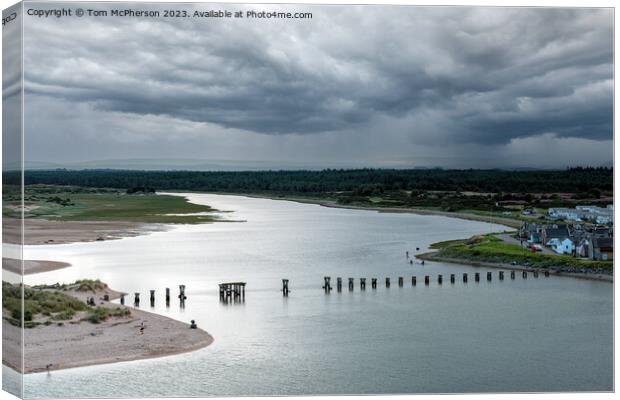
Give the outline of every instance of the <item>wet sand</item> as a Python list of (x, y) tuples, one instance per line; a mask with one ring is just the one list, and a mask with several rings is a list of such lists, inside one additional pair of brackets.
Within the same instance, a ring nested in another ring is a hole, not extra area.
[[(147, 233), (166, 230), (165, 225), (161, 224), (150, 224), (116, 221), (55, 221), (39, 219), (24, 219), (24, 245), (61, 244), (80, 242), (87, 242), (120, 239), (126, 237), (132, 237)], [(3, 218), (3, 243), (22, 244), (20, 220), (12, 218)]]
[[(24, 260), (23, 269), (23, 274), (25, 275), (46, 272), (71, 266), (71, 264), (64, 262), (41, 260)], [(17, 274), (22, 274), (22, 267), (19, 259), (6, 258), (2, 257), (2, 269), (10, 271)]]
[[(155, 314), (136, 309), (130, 308), (132, 314), (128, 317), (113, 317), (97, 325), (87, 321), (76, 322), (86, 314), (81, 312), (70, 322), (64, 320), (61, 327), (56, 323), (48, 326), (40, 325), (34, 328), (24, 329), (25, 358), (24, 373), (46, 372), (48, 364), (52, 364), (51, 371), (77, 367), (159, 357), (183, 353), (206, 347), (213, 342), (213, 337), (201, 329), (190, 329), (188, 324)], [(3, 319), (3, 363), (16, 370), (21, 363), (21, 330)], [(98, 305), (109, 307), (127, 307), (103, 301), (103, 295), (108, 294), (111, 300), (118, 297), (120, 293), (108, 289), (97, 293), (87, 292), (62, 292), (84, 300), (88, 297), (96, 297)], [(143, 335), (139, 332), (142, 322), (145, 327)]]

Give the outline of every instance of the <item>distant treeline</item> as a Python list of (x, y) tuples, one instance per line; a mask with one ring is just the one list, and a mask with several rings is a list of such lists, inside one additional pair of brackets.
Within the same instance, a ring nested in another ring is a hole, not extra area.
[[(328, 169), (320, 171), (303, 170), (295, 171), (249, 171), (235, 172), (103, 170), (27, 170), (24, 178), (27, 185), (32, 184), (70, 185), (88, 187), (103, 187), (124, 189), (143, 188), (153, 188), (157, 190), (177, 190), (246, 193), (270, 192), (307, 194), (333, 192), (373, 192), (378, 193), (397, 190), (448, 191), (464, 191), (498, 193), (536, 193), (547, 192), (587, 193), (593, 190), (613, 192), (613, 168), (571, 168), (563, 170), (512, 171), (508, 170), (465, 170), (421, 169), (404, 170), (398, 169), (358, 169), (350, 170)], [(20, 172), (4, 172), (3, 177), (5, 184), (20, 184)]]

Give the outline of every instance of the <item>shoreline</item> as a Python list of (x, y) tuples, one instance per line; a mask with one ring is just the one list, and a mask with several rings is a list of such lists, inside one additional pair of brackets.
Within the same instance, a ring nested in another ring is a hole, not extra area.
[[(70, 291), (64, 293), (82, 301), (89, 297), (97, 297), (97, 305), (103, 307), (130, 309), (131, 315), (124, 317), (110, 317), (101, 323), (95, 324), (88, 321), (79, 321), (79, 316), (70, 321), (58, 321), (48, 326), (40, 325), (33, 328), (23, 329), (24, 374), (47, 372), (47, 364), (52, 364), (50, 371), (129, 361), (157, 358), (192, 352), (206, 347), (212, 344), (215, 339), (203, 329), (190, 329), (189, 324), (158, 314), (117, 304), (111, 301), (119, 298), (121, 293), (108, 288), (104, 290), (81, 292)], [(3, 319), (4, 343), (3, 364), (18, 372), (22, 360), (21, 346), (22, 330)], [(103, 301), (103, 295), (108, 295), (110, 301)], [(144, 334), (139, 333), (143, 323), (145, 327)]]
[(606, 282), (613, 283), (613, 275), (580, 273), (562, 272), (553, 269), (535, 268), (503, 263), (496, 263), (481, 261), (476, 261), (456, 258), (444, 257), (438, 255), (439, 251), (432, 251), (414, 256), (417, 257), (416, 258), (427, 261), (443, 262), (455, 264), (464, 265), (475, 267), (481, 267), (497, 269), (525, 271), (532, 272), (536, 270), (541, 271), (548, 270), (550, 274), (555, 276), (580, 279)]
[(277, 197), (254, 194), (220, 193), (208, 193), (211, 194), (217, 194), (266, 199), (274, 200), (289, 201), (302, 204), (312, 204), (324, 207), (331, 208), (372, 211), (387, 213), (407, 213), (419, 215), (428, 215), (441, 216), (471, 221), (475, 221), (495, 224), (505, 226), (510, 229), (518, 229), (521, 225), (520, 221), (512, 219), (493, 216), (486, 216), (464, 212), (450, 212), (446, 211), (409, 208), (381, 207), (370, 207), (350, 205), (342, 205), (330, 200), (310, 199), (291, 197)]

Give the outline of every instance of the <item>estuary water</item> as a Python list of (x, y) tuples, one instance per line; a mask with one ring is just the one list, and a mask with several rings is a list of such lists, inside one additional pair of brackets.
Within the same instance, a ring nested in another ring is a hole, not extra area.
[[(65, 397), (231, 396), (262, 395), (584, 391), (609, 391), (613, 389), (613, 284), (559, 277), (520, 278), (499, 281), (494, 270), (492, 283), (485, 280), (487, 269), (434, 262), (410, 265), (404, 253), (425, 252), (431, 243), (506, 229), (498, 225), (433, 216), (329, 208), (292, 202), (208, 194), (185, 194), (193, 202), (215, 206), (229, 222), (192, 226), (177, 226), (168, 231), (114, 241), (46, 246), (26, 246), (25, 258), (72, 262), (73, 267), (25, 277), (26, 284), (68, 282), (84, 278), (98, 278), (121, 292), (141, 292), (142, 308), (188, 322), (191, 318), (216, 338), (211, 346), (195, 352), (156, 359), (87, 367), (24, 376), (25, 394), (28, 398)], [(246, 298), (243, 304), (221, 304), (218, 295), (218, 282), (247, 281)], [(324, 276), (344, 277), (343, 291), (326, 294), (321, 288)], [(188, 298), (182, 310), (176, 297), (179, 284), (185, 284)], [(290, 296), (285, 299), (280, 291), (282, 278), (290, 279)], [(166, 287), (172, 288), (172, 305), (167, 309), (163, 296)], [(150, 288), (156, 290), (156, 305), (152, 310), (147, 302)], [(16, 379), (16, 374), (4, 367), (4, 380)], [(347, 287), (347, 277), (355, 277), (355, 288), (351, 293)], [(359, 277), (368, 278), (366, 291), (360, 291)], [(370, 288), (370, 277), (380, 278), (377, 290)], [(473, 282), (473, 272), (481, 272), (481, 283)], [(470, 273), (469, 284), (461, 281), (462, 272)], [(424, 286), (423, 275), (431, 275), (431, 285)], [(450, 273), (458, 274), (456, 284), (449, 283)], [(444, 274), (443, 285), (436, 284), (437, 274)], [(392, 279), (391, 289), (384, 286), (385, 276)], [(406, 277), (402, 288), (396, 283), (399, 276)], [(417, 276), (417, 286), (410, 285), (412, 275)]]

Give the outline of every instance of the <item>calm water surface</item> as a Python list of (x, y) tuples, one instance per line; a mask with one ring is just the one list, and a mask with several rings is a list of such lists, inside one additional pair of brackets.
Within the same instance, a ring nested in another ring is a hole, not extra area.
[[(247, 221), (176, 227), (169, 231), (115, 241), (62, 245), (25, 247), (25, 258), (66, 261), (74, 264), (71, 268), (25, 277), (26, 284), (68, 282), (83, 278), (99, 278), (118, 290), (141, 293), (143, 308), (148, 310), (148, 289), (156, 289), (157, 303), (153, 311), (187, 322), (193, 319), (216, 338), (213, 346), (191, 353), (157, 359), (81, 368), (25, 376), (26, 397), (232, 396), (253, 395), (421, 393), (545, 391), (612, 391), (613, 351), (613, 284), (557, 277), (509, 280), (485, 282), (486, 269), (439, 263), (412, 266), (405, 261), (405, 251), (426, 250), (430, 243), (506, 229), (497, 225), (439, 217), (327, 208), (290, 202), (204, 194), (187, 194), (191, 201), (234, 212), (224, 214), (226, 219)], [(245, 304), (220, 305), (217, 283), (236, 280), (248, 282)], [(345, 277), (344, 292), (325, 295), (321, 288), (323, 276)], [(482, 272), (482, 282), (449, 284), (449, 273)], [(176, 297), (179, 283), (187, 285), (186, 309), (180, 309)], [(281, 278), (290, 278), (290, 297), (281, 297)], [(170, 286), (174, 295), (171, 307), (166, 309), (162, 293)], [(349, 292), (345, 286), (347, 277), (356, 277), (355, 291)], [(359, 290), (358, 277), (369, 278), (366, 292)], [(379, 289), (370, 290), (370, 277), (380, 278)], [(17, 375), (4, 368), (4, 380), (9, 383)], [(431, 274), (433, 283), (425, 288), (422, 276)], [(383, 283), (386, 276), (392, 277), (392, 288), (386, 289)], [(406, 277), (403, 289), (397, 286), (397, 276)], [(437, 274), (445, 275), (441, 287), (435, 283)], [(411, 275), (418, 276), (418, 285), (411, 288)]]

